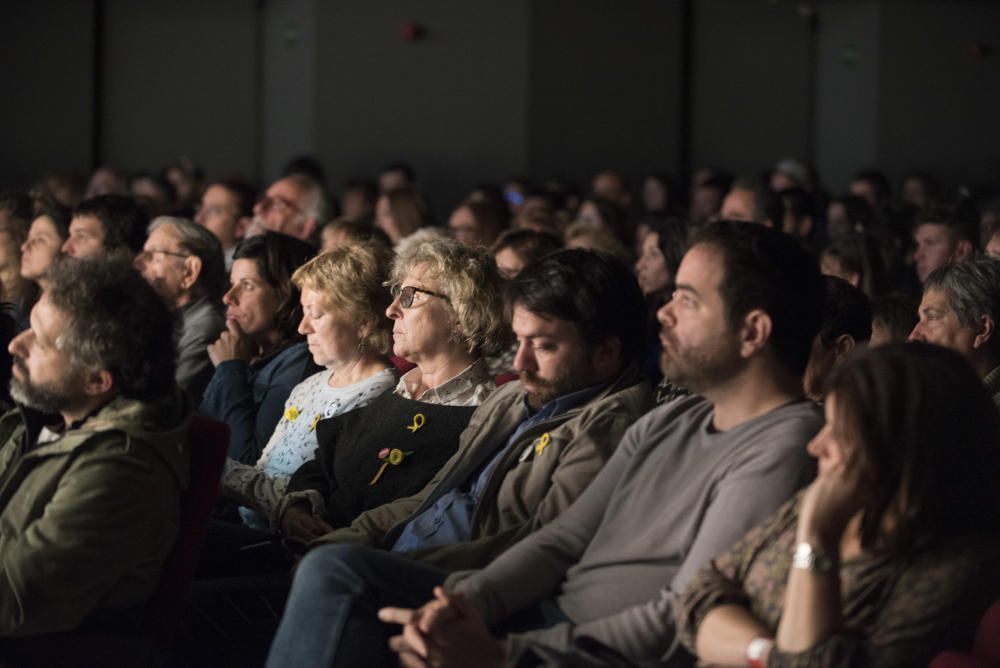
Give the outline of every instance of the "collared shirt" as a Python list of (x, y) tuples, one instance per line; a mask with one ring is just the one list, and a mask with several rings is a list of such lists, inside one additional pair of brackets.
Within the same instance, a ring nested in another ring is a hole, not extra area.
[(496, 468), (525, 431), (551, 418), (590, 401), (606, 387), (607, 382), (561, 396), (547, 403), (533, 414), (525, 396), (524, 401), (524, 418), (507, 440), (481, 468), (478, 473), (460, 486), (448, 491), (431, 506), (408, 522), (393, 546), (391, 551), (398, 552), (411, 551), (461, 542), (471, 538), (471, 522), (476, 506), (482, 501), (482, 497), (489, 480)]
[(485, 360), (478, 359), (449, 380), (425, 391), (421, 396), (414, 396), (421, 384), (422, 372), (418, 366), (404, 374), (400, 379), (394, 391), (398, 395), (404, 398), (435, 404), (455, 406), (479, 406), (496, 387), (493, 377), (489, 373)]

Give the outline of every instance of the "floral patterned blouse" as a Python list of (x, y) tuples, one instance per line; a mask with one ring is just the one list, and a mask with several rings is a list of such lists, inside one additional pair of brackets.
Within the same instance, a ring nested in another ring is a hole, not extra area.
[(332, 388), (328, 382), (332, 371), (325, 370), (311, 376), (294, 387), (285, 404), (285, 411), (255, 466), (248, 466), (228, 458), (223, 476), (224, 493), (250, 507), (241, 509), (241, 515), (247, 525), (259, 528), (268, 528), (267, 516), (284, 493), (290, 476), (304, 463), (314, 458), (317, 445), (315, 425), (321, 419), (335, 416), (366, 405), (396, 384), (396, 375), (394, 369), (386, 369), (344, 388)]
[[(788, 653), (773, 649), (769, 657), (768, 667), (895, 666), (924, 666), (943, 649), (970, 649), (977, 623), (990, 604), (1000, 598), (1000, 536), (969, 536), (919, 550), (901, 560), (865, 553), (843, 562), (840, 568), (844, 628), (803, 653)], [(674, 608), (680, 640), (694, 654), (694, 637), (702, 620), (712, 608), (726, 604), (742, 605), (775, 634), (782, 610), (795, 541), (802, 492), (765, 523), (754, 529), (726, 553), (705, 566), (680, 596)]]

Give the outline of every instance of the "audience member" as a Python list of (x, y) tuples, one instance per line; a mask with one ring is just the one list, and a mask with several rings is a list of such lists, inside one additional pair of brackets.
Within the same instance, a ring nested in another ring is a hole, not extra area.
[(357, 223), (370, 223), (374, 215), (378, 194), (378, 188), (373, 181), (362, 178), (352, 178), (347, 181), (341, 196), (342, 216)]
[(404, 187), (382, 193), (376, 203), (374, 224), (386, 234), (395, 247), (402, 239), (431, 224), (430, 210), (426, 199), (418, 192), (408, 187)]
[(204, 176), (201, 168), (188, 158), (182, 158), (167, 167), (164, 171), (164, 178), (173, 186), (179, 207), (178, 212), (192, 215), (201, 195)]
[(931, 176), (922, 172), (911, 172), (902, 180), (901, 195), (901, 203), (915, 212), (926, 211), (936, 204), (939, 194), (939, 186)]
[(731, 188), (722, 201), (720, 215), (722, 220), (753, 222), (769, 227), (776, 227), (783, 221), (782, 204), (775, 194), (755, 179), (738, 179), (733, 183)]
[(820, 256), (820, 266), (823, 274), (843, 279), (855, 287), (860, 288), (870, 299), (885, 293), (888, 288), (888, 278), (882, 251), (874, 237), (864, 232), (848, 232), (834, 239), (830, 245), (824, 248)]
[(482, 202), (467, 202), (458, 206), (451, 215), (448, 221), (448, 228), (452, 237), (467, 245), (479, 245), (490, 247), (508, 224), (506, 207), (501, 208)]
[(807, 397), (818, 402), (823, 400), (829, 379), (853, 354), (871, 339), (873, 321), (871, 304), (866, 294), (848, 282), (833, 276), (824, 276), (825, 294), (822, 320), (819, 332), (814, 340), (809, 362), (804, 375), (804, 390)]
[(964, 262), (943, 265), (930, 274), (924, 283), (924, 292), (919, 308), (919, 320), (910, 335), (910, 340), (928, 342), (950, 348), (966, 357), (983, 380), (1000, 407), (1000, 337), (996, 331), (1000, 318), (1000, 261), (988, 257), (980, 256)]
[(676, 187), (674, 179), (668, 174), (661, 172), (649, 173), (643, 180), (642, 187), (642, 214), (665, 216), (674, 211), (677, 207), (675, 191)]
[(721, 208), (723, 199), (729, 191), (732, 180), (732, 176), (710, 168), (705, 168), (700, 178), (692, 177), (692, 184), (689, 213), (691, 225), (695, 228), (701, 227), (711, 220), (715, 219)]
[(962, 220), (961, 211), (954, 207), (939, 206), (918, 214), (914, 224), (913, 239), (916, 246), (913, 256), (917, 277), (923, 284), (934, 270), (950, 262), (959, 262), (968, 258), (975, 252), (978, 241), (969, 222)]
[(325, 252), (337, 246), (354, 244), (365, 241), (370, 241), (384, 246), (389, 250), (391, 246), (388, 236), (382, 230), (376, 227), (370, 222), (357, 222), (345, 217), (340, 217), (324, 225), (321, 231), (321, 252)]
[(226, 272), (230, 271), (236, 246), (244, 237), (253, 220), (255, 196), (253, 188), (238, 181), (217, 181), (209, 184), (202, 195), (200, 205), (194, 218), (195, 222), (209, 230), (219, 240), (223, 252)]
[(379, 194), (384, 195), (394, 190), (405, 188), (413, 188), (416, 183), (416, 179), (415, 172), (411, 165), (404, 162), (397, 161), (389, 164), (382, 168), (378, 175), (377, 181)]
[(34, 302), (36, 294), (36, 287), (21, 271), (22, 249), (28, 237), (30, 224), (33, 218), (33, 209), (31, 199), (26, 195), (9, 195), (0, 195), (0, 302), (11, 305), (13, 318), (18, 322), (23, 321)]
[[(284, 616), (269, 657), (269, 665), (316, 664), (355, 665), (383, 647), (389, 628), (383, 622), (406, 623), (404, 640), (392, 643), (396, 652), (418, 654), (424, 661), (476, 666), (505, 658), (514, 663), (534, 645), (562, 648), (576, 635), (591, 636), (636, 660), (664, 656), (673, 642), (668, 590), (656, 595), (664, 586), (683, 586), (701, 565), (786, 501), (813, 473), (803, 446), (822, 423), (815, 405), (801, 400), (801, 378), (820, 319), (823, 282), (807, 255), (788, 236), (756, 225), (724, 224), (709, 227), (685, 256), (678, 272), (676, 297), (660, 311), (664, 341), (671, 354), (671, 375), (703, 395), (653, 409), (630, 428), (608, 462), (570, 507), (476, 572), (454, 573), (348, 546), (313, 552), (300, 564)], [(433, 601), (418, 612), (398, 608), (377, 610), (384, 606), (420, 607), (447, 578), (448, 611), (459, 605), (462, 619), (439, 609), (434, 614), (454, 621), (427, 626), (419, 623), (436, 608)], [(486, 627), (508, 621), (517, 612), (532, 611), (527, 632), (496, 640)], [(561, 256), (557, 255), (524, 272), (532, 277)], [(619, 303), (621, 290), (612, 290), (612, 304)], [(601, 322), (617, 322), (605, 312)], [(638, 323), (625, 331), (642, 332)]]
[(621, 173), (613, 170), (602, 170), (592, 178), (591, 189), (595, 198), (604, 200), (626, 211), (632, 206), (632, 196), (624, 177)]
[(173, 213), (176, 202), (176, 194), (172, 184), (164, 178), (158, 177), (148, 173), (142, 172), (132, 175), (129, 181), (129, 194), (136, 200), (137, 204), (143, 211), (148, 220), (159, 216)]
[(889, 343), (899, 343), (906, 342), (919, 319), (917, 302), (907, 295), (900, 293), (891, 293), (872, 299), (872, 332), (870, 343), (872, 347)]
[(826, 236), (832, 242), (837, 240), (841, 237), (853, 233), (867, 232), (875, 229), (878, 223), (875, 212), (864, 198), (853, 196), (844, 196), (830, 201), (826, 208)]
[(297, 329), (302, 316), (299, 290), (292, 282), (291, 275), (314, 254), (312, 247), (295, 238), (269, 231), (244, 240), (237, 246), (230, 278), (231, 287), (222, 298), (226, 307), (226, 329), (214, 343), (208, 346), (208, 353), (215, 370), (204, 394), (199, 412), (228, 424), (230, 434), (229, 457), (243, 463), (252, 464), (258, 460), (282, 414), (285, 401), (294, 386), (319, 370), (312, 362), (308, 349)]
[(221, 246), (217, 238), (208, 230), (187, 219), (163, 216), (153, 220), (149, 228), (149, 234), (143, 249), (135, 258), (135, 266), (147, 281), (177, 315), (181, 326), (177, 347), (176, 380), (179, 387), (187, 392), (196, 406), (200, 404), (205, 389), (214, 372), (207, 348), (226, 327), (223, 310), (219, 301), (224, 290), (225, 272)]
[(0, 659), (13, 665), (56, 665), (42, 658), (59, 642), (39, 635), (87, 627), (92, 630), (137, 630), (144, 605), (154, 591), (178, 530), (181, 495), (188, 483), (188, 455), (183, 443), (190, 407), (175, 388), (171, 314), (162, 301), (131, 267), (120, 261), (100, 259), (90, 262), (68, 261), (55, 265), (48, 274), (49, 285), (31, 313), (31, 327), (9, 344), (14, 360), (12, 395), (21, 407), (0, 418), (0, 477), (5, 481), (0, 494), (0, 579), (4, 592), (0, 599)]
[(309, 177), (298, 174), (281, 178), (270, 186), (263, 197), (258, 200), (253, 209), (254, 216), (245, 236), (255, 236), (268, 231), (288, 235), (305, 242), (312, 243), (313, 237), (327, 217), (327, 202), (322, 187)]
[(655, 313), (670, 299), (675, 287), (674, 278), (687, 246), (687, 228), (682, 220), (647, 218), (645, 222), (648, 232), (641, 244), (641, 254), (635, 265), (636, 276), (646, 301), (648, 310), (646, 343), (640, 364), (643, 375), (653, 383), (658, 383), (662, 377), (660, 362), (662, 351), (659, 335), (660, 328)]
[(70, 210), (58, 205), (42, 203), (36, 206), (36, 215), (30, 226), (27, 237), (21, 248), (21, 273), (24, 278), (33, 282), (43, 289), (47, 286), (47, 272), (59, 256), (61, 248), (68, 236), (71, 217)]
[(561, 240), (556, 236), (549, 233), (526, 229), (511, 229), (501, 234), (491, 249), (501, 276), (508, 279), (513, 279), (526, 267), (547, 255), (560, 249), (562, 245)]
[(103, 166), (96, 169), (90, 177), (84, 197), (86, 199), (107, 195), (128, 195), (127, 175), (121, 170), (110, 166)]
[(633, 261), (634, 256), (618, 237), (611, 233), (607, 228), (594, 226), (587, 222), (577, 221), (568, 227), (564, 233), (565, 249), (581, 249), (604, 253), (612, 256), (629, 266)]
[(117, 259), (130, 259), (134, 253), (141, 249), (144, 240), (147, 219), (132, 197), (110, 194), (86, 199), (73, 210), (68, 236), (61, 249), (63, 254), (78, 259), (90, 259), (104, 255)]
[(928, 664), (941, 650), (969, 648), (974, 628), (989, 605), (1000, 597), (1000, 474), (1000, 418), (970, 366), (954, 352), (919, 344), (897, 344), (872, 350), (836, 373), (826, 405), (827, 425), (808, 447), (818, 461), (819, 475), (809, 488), (697, 574), (674, 608), (684, 645), (706, 664), (919, 666)]
[(634, 232), (627, 217), (627, 211), (611, 200), (596, 197), (584, 200), (579, 208), (575, 222), (602, 229), (614, 237), (627, 247), (631, 248), (634, 241)]

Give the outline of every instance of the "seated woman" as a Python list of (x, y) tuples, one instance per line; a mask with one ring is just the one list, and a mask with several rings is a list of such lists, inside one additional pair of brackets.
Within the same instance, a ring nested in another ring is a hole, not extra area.
[(833, 378), (826, 403), (827, 425), (807, 447), (818, 460), (819, 477), (776, 515), (702, 570), (679, 599), (675, 611), (682, 642), (704, 663), (767, 666), (925, 666), (941, 649), (969, 647), (978, 619), (1000, 595), (1000, 425), (1000, 418), (981, 380), (960, 356), (943, 348), (921, 344), (892, 344), (868, 351), (842, 368)]
[(306, 242), (281, 234), (267, 232), (242, 241), (236, 249), (230, 277), (232, 287), (225, 295), (227, 328), (207, 350), (216, 370), (205, 391), (199, 412), (227, 424), (230, 430), (229, 457), (245, 464), (252, 464), (258, 460), (284, 411), (284, 404), (294, 386), (320, 369), (312, 361), (309, 350), (297, 330), (302, 314), (299, 291), (291, 279), (292, 273), (315, 253)]
[(313, 458), (317, 445), (316, 428), (318, 421), (361, 407), (395, 386), (397, 377), (387, 358), (392, 338), (392, 321), (383, 315), (392, 298), (385, 284), (393, 255), (386, 245), (370, 241), (336, 247), (313, 259), (295, 271), (291, 280), (300, 289), (303, 312), (299, 332), (305, 336), (314, 362), (326, 368), (295, 386), (285, 403), (284, 413), (257, 462), (251, 466), (228, 459), (223, 479), (222, 495), (244, 505), (240, 513), (247, 526), (263, 529), (268, 528), (268, 517), (286, 490), (289, 477), (303, 464)]
[(415, 246), (397, 258), (390, 281), (394, 298), (386, 313), (393, 321), (394, 354), (416, 363), (416, 367), (402, 376), (395, 392), (383, 395), (364, 408), (317, 423), (318, 446), (315, 461), (307, 463), (293, 475), (278, 513), (281, 529), (286, 538), (305, 541), (351, 522), (358, 513), (420, 490), (456, 450), (459, 437), (475, 409), (495, 386), (482, 357), (500, 348), (507, 338), (507, 327), (502, 316), (499, 275), (488, 251), (466, 247), (452, 239), (439, 239)]

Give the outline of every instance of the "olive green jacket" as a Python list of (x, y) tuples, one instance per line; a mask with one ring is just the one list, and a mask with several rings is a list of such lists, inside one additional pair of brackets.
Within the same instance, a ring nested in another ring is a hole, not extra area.
[(35, 446), (41, 428), (38, 414), (26, 409), (15, 409), (0, 417), (0, 637), (23, 636), (74, 629), (89, 621), (130, 617), (153, 593), (178, 530), (181, 492), (188, 487), (189, 457), (183, 440), (191, 407), (179, 394), (150, 403), (118, 397), (55, 441)]

